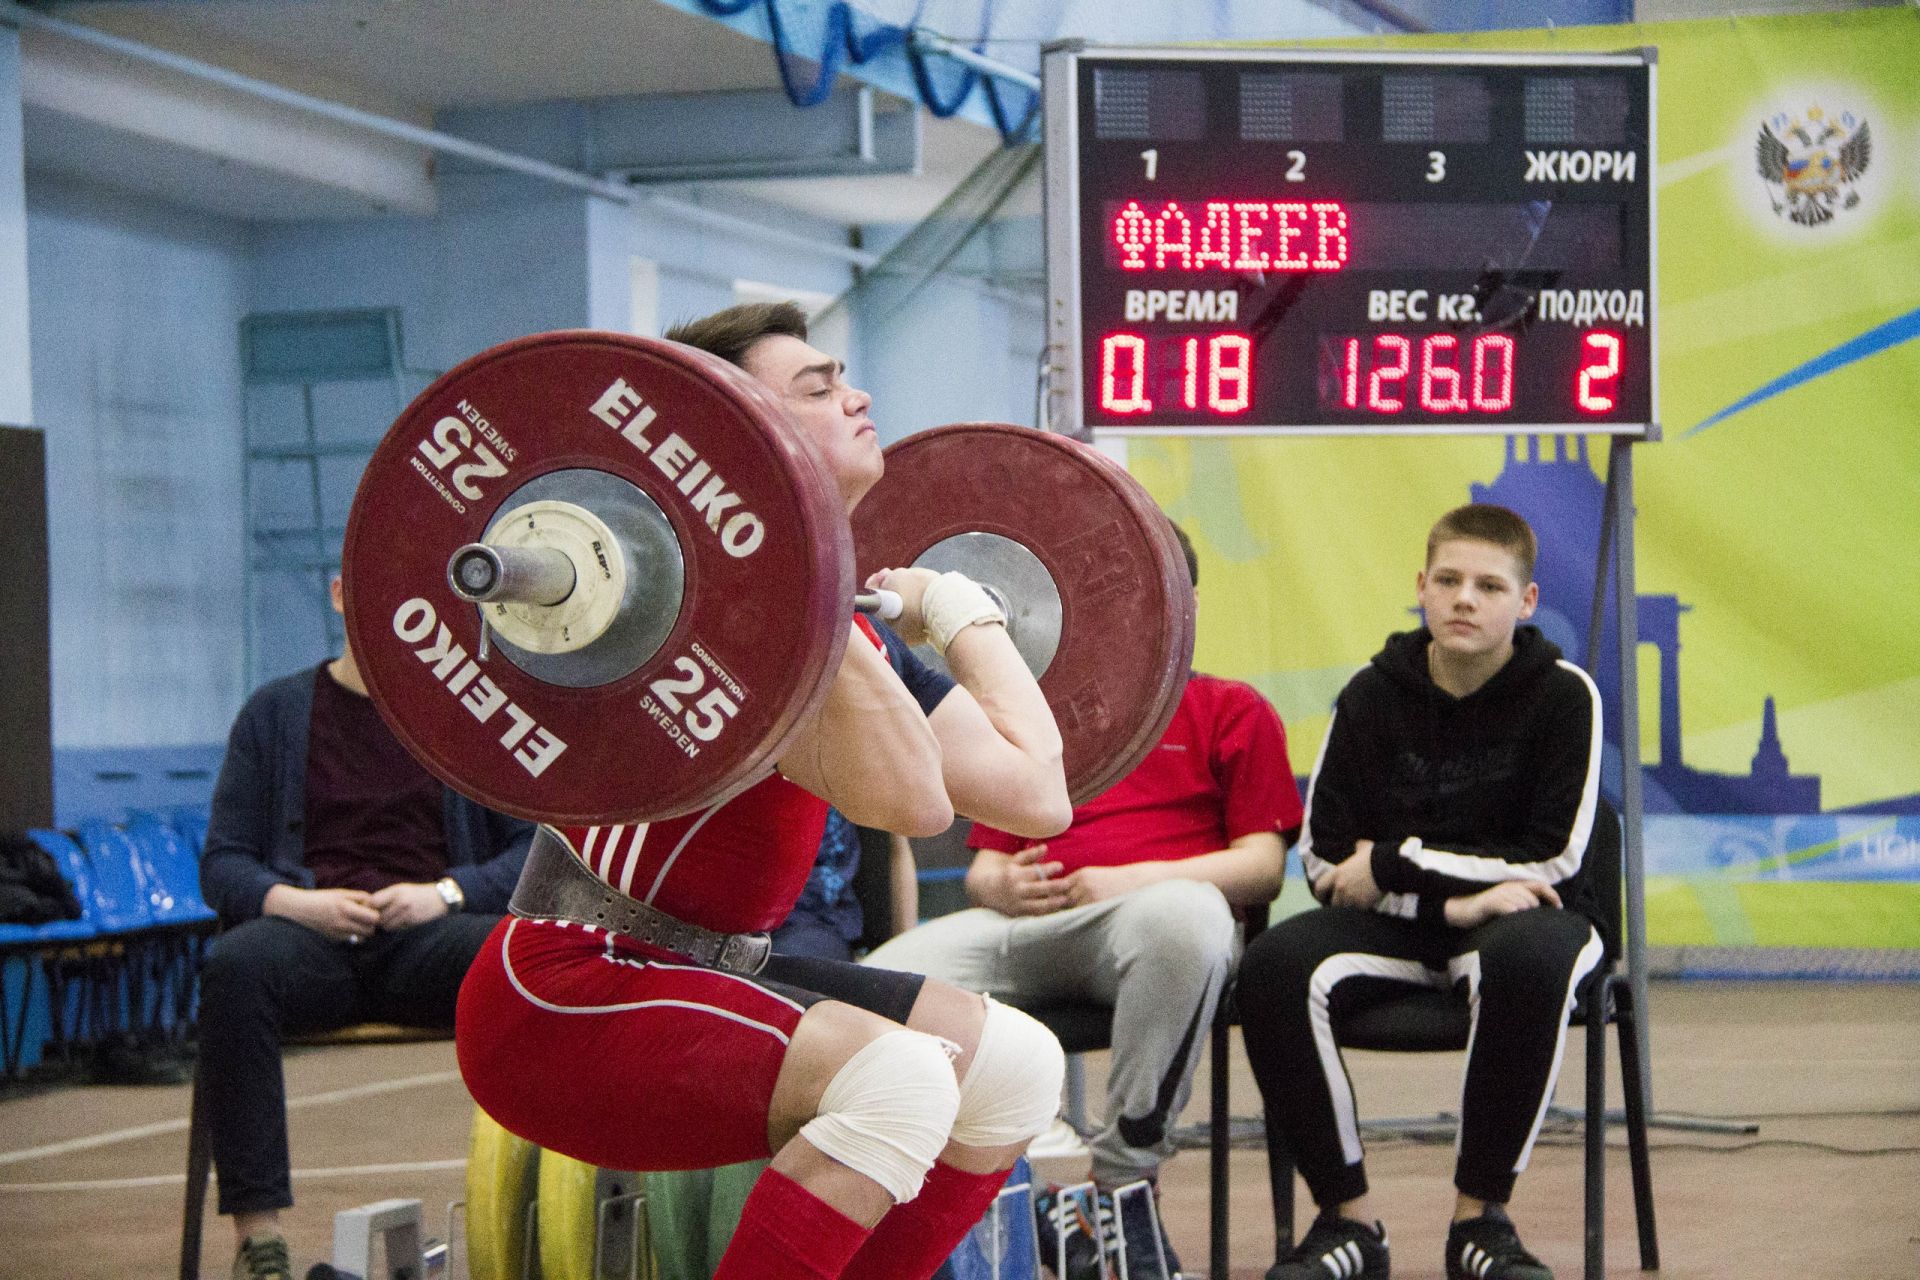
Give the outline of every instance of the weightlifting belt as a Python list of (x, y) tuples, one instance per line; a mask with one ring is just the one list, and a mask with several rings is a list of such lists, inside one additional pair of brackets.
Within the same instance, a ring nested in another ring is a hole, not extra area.
[(552, 834), (542, 829), (534, 839), (508, 908), (515, 916), (537, 920), (559, 920), (603, 928), (686, 957), (704, 965), (747, 975), (758, 974), (770, 954), (771, 942), (768, 933), (723, 934), (681, 920), (618, 891), (595, 876)]

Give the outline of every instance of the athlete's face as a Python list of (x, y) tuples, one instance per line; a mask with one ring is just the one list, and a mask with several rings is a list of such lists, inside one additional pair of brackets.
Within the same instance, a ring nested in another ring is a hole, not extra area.
[(1504, 653), (1510, 647), (1517, 624), (1533, 615), (1538, 597), (1537, 584), (1522, 581), (1519, 565), (1512, 553), (1496, 544), (1475, 539), (1458, 539), (1441, 542), (1417, 580), (1419, 601), (1436, 646), (1461, 658)]
[(782, 402), (803, 434), (816, 446), (832, 471), (849, 511), (880, 478), (884, 465), (875, 427), (868, 413), (872, 397), (845, 381), (843, 364), (791, 335), (773, 335), (758, 342), (744, 355), (743, 368), (769, 388)]

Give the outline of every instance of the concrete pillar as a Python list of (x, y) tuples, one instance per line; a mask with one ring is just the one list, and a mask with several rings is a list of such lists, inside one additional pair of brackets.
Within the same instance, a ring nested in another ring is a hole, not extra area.
[(26, 208), (22, 119), (20, 32), (0, 24), (0, 424), (29, 425), (32, 421), (31, 368), (29, 341)]

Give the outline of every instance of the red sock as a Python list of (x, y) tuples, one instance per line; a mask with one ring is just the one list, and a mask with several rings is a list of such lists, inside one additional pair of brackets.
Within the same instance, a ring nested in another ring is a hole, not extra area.
[(982, 1219), (1008, 1178), (1008, 1170), (985, 1174), (966, 1173), (947, 1164), (935, 1162), (918, 1196), (891, 1209), (840, 1275), (842, 1280), (926, 1280), (950, 1254), (968, 1231)]
[(799, 1277), (805, 1280), (837, 1280), (871, 1231), (850, 1219), (777, 1170), (768, 1168), (760, 1175), (744, 1203), (739, 1223), (712, 1280), (766, 1280), (770, 1277)]

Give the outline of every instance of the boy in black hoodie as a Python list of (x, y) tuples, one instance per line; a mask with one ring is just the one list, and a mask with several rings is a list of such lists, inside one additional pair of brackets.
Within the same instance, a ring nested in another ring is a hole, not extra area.
[(1603, 959), (1599, 914), (1583, 865), (1598, 802), (1602, 718), (1594, 682), (1525, 620), (1536, 608), (1535, 537), (1521, 516), (1482, 503), (1450, 511), (1433, 527), (1417, 586), (1426, 626), (1395, 636), (1342, 690), (1310, 786), (1300, 851), (1306, 876), (1323, 906), (1282, 921), (1251, 944), (1241, 966), (1238, 993), (1249, 1057), (1265, 1103), (1321, 1210), (1299, 1248), (1268, 1272), (1268, 1280), (1357, 1280), (1389, 1275), (1387, 1239), (1370, 1203), (1352, 1092), (1332, 1029), (1336, 1018), (1412, 985), (1452, 990), (1472, 1015), (1455, 1176), (1457, 1199), (1444, 1260), (1449, 1280), (1551, 1280), (1551, 1272), (1523, 1248), (1503, 1208), (1534, 1144), (1560, 1065), (1568, 1016), (1580, 983)]

